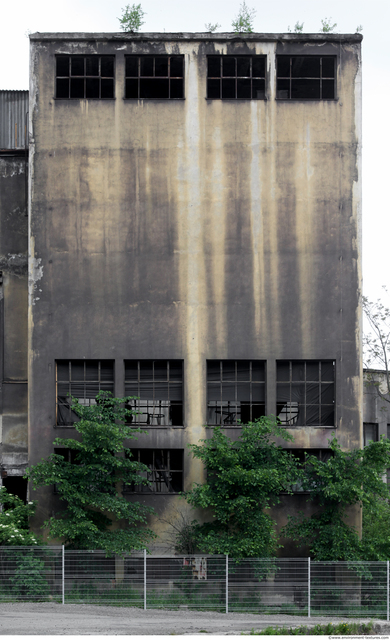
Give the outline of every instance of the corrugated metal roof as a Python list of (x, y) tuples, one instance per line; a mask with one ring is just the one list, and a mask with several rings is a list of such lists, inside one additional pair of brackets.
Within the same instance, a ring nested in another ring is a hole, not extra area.
[(0, 90), (0, 149), (23, 149), (26, 145), (26, 134), (28, 130), (28, 106), (29, 102), (28, 91), (14, 91)]

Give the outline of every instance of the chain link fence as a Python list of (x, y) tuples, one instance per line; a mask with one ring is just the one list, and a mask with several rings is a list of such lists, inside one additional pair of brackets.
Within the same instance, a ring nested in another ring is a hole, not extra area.
[(0, 602), (31, 601), (56, 601), (60, 603), (82, 603), (140, 607), (146, 609), (186, 609), (265, 614), (284, 614), (314, 616), (372, 617), (389, 620), (389, 562), (313, 562), (309, 558), (235, 559), (224, 556), (195, 555), (191, 556), (174, 555), (154, 556), (143, 552), (107, 557), (103, 551), (66, 550), (61, 546), (16, 547), (0, 547)]

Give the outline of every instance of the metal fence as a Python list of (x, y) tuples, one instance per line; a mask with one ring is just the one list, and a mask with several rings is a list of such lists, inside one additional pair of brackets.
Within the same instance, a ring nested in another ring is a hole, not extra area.
[(146, 551), (120, 556), (106, 556), (103, 551), (69, 550), (56, 546), (39, 547), (0, 547), (0, 602), (27, 601), (55, 601), (62, 603), (102, 604), (145, 608), (212, 610), (222, 612), (246, 612), (264, 614), (285, 614), (315, 616), (372, 617), (389, 619), (389, 562), (316, 562), (309, 558), (235, 559), (224, 556), (147, 555)]

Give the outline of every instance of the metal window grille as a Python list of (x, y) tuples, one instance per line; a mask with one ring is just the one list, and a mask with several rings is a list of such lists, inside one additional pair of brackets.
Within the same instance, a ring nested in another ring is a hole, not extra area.
[(100, 56), (96, 55), (88, 56), (84, 56), (74, 55), (70, 56), (58, 55), (56, 58), (56, 98), (61, 99), (114, 99), (115, 56)]
[(145, 55), (143, 56), (125, 56), (125, 99), (184, 99), (184, 56), (151, 56)]
[(148, 493), (180, 493), (183, 489), (183, 455), (184, 453), (182, 449), (137, 449), (131, 451), (133, 459), (142, 464), (146, 467), (144, 471), (138, 472), (139, 476), (147, 480), (148, 484), (134, 484), (129, 487), (124, 486), (124, 491)]
[(96, 402), (95, 398), (99, 391), (105, 391), (114, 392), (114, 365), (113, 361), (103, 360), (74, 360), (70, 361), (64, 360), (60, 360), (56, 362), (56, 396), (57, 400), (56, 409), (56, 424), (64, 426), (71, 425), (79, 419), (77, 415), (71, 410), (72, 396), (78, 399), (81, 404), (90, 405)]
[(150, 426), (183, 426), (183, 360), (130, 360), (125, 362), (125, 395), (135, 397), (126, 407), (135, 411), (134, 415), (129, 418), (131, 423)]
[(289, 426), (334, 426), (335, 418), (334, 414), (335, 392), (334, 386), (335, 370), (335, 361), (278, 361), (277, 366), (277, 415), (282, 425)]
[(266, 66), (266, 56), (233, 56), (221, 55), (219, 56), (208, 56), (207, 61), (208, 66), (207, 81), (207, 99), (243, 99), (247, 100), (258, 99), (265, 100)]
[(283, 56), (277, 56), (277, 99), (284, 100), (333, 100), (336, 96), (336, 56)]
[(265, 415), (265, 365), (264, 361), (224, 360), (209, 360), (207, 364), (207, 425), (221, 425), (229, 427), (247, 423)]

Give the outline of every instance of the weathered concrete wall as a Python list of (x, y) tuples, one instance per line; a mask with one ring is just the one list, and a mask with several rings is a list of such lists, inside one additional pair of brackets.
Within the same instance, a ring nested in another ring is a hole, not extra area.
[[(137, 441), (140, 447), (184, 448), (206, 435), (206, 359), (259, 359), (267, 361), (267, 414), (276, 413), (275, 371), (277, 359), (332, 359), (336, 361), (336, 431), (343, 447), (360, 446), (362, 416), (360, 283), (360, 37), (308, 37), (303, 43), (289, 36), (207, 37), (155, 34), (133, 36), (35, 36), (31, 36), (31, 85), (30, 89), (31, 177), (29, 344), (29, 404), (30, 462), (51, 454), (53, 437), (74, 431), (55, 428), (55, 359), (115, 359), (115, 393), (124, 395), (123, 359), (184, 359), (185, 377), (185, 415), (183, 428), (152, 428)], [(275, 101), (275, 57), (276, 53), (337, 55), (337, 99), (333, 101)], [(185, 100), (124, 100), (124, 55), (130, 53), (179, 53), (185, 55)], [(267, 101), (206, 100), (207, 54), (267, 54)], [(55, 54), (116, 54), (115, 100), (55, 100)], [(325, 447), (332, 429), (294, 428), (295, 447)], [(203, 478), (202, 468), (185, 457), (185, 489)], [(41, 505), (36, 525), (51, 512), (51, 498), (47, 491), (47, 502)], [(163, 509), (177, 498), (150, 498)]]
[(23, 475), (26, 467), (28, 454), (27, 449), (27, 259), (28, 233), (26, 198), (26, 181), (27, 159), (23, 153), (0, 155), (0, 270), (2, 274), (2, 284), (0, 284), (0, 321), (1, 325), (0, 366), (1, 375), (0, 414), (1, 423), (0, 432), (0, 462), (3, 479)]

